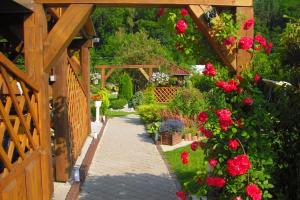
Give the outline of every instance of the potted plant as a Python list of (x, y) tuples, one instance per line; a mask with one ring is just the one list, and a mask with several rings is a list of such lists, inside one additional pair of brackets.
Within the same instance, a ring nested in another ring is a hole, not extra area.
[(193, 125), (189, 126), (187, 126), (183, 129), (184, 139), (187, 141), (197, 141), (198, 139), (197, 135), (199, 131), (198, 130), (197, 126)]
[(182, 137), (181, 135), (183, 128), (183, 123), (179, 120), (173, 119), (169, 119), (163, 122), (162, 122), (159, 130), (160, 134), (160, 140), (161, 144), (166, 145), (175, 145), (181, 142)]

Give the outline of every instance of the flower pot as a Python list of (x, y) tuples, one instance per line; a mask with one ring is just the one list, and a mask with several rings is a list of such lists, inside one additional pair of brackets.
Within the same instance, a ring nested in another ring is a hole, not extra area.
[(95, 101), (95, 107), (101, 107), (102, 101)]
[(187, 141), (191, 141), (192, 139), (192, 138), (191, 134), (185, 134), (184, 136), (184, 140)]
[(198, 141), (198, 137), (195, 135), (193, 136), (192, 137), (192, 141)]
[(177, 144), (181, 142), (181, 134), (174, 132), (176, 133), (169, 133), (165, 132), (167, 133), (161, 133), (161, 138), (160, 138), (161, 140), (160, 141), (162, 145), (172, 145), (172, 146)]

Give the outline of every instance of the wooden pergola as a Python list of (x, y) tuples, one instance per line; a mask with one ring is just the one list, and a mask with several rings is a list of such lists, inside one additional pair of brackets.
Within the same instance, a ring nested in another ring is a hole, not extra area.
[[(189, 9), (190, 14), (222, 61), (233, 70), (239, 71), (245, 67), (250, 60), (251, 56), (248, 52), (239, 50), (235, 46), (227, 47), (217, 42), (202, 15), (212, 6), (227, 7), (234, 7), (237, 15), (243, 15), (247, 18), (253, 18), (253, 0), (123, 0), (0, 0), (0, 22), (1, 26), (0, 35), (5, 38), (0, 45), (0, 139), (3, 145), (0, 145), (0, 199), (19, 200), (50, 200), (53, 192), (53, 179), (64, 182), (70, 178), (72, 168), (80, 152), (84, 141), (89, 133), (89, 49), (93, 44), (92, 39), (95, 34), (90, 16), (95, 6), (108, 7), (185, 7)], [(50, 127), (50, 114), (49, 101), (50, 93), (53, 100), (53, 128), (55, 132), (54, 148), (52, 153)], [(20, 71), (13, 61), (20, 55), (24, 55), (26, 71)], [(246, 31), (241, 29), (238, 34), (253, 37), (253, 30)], [(49, 86), (49, 75), (55, 75), (56, 81), (53, 85)], [(114, 68), (110, 68), (109, 72), (105, 74), (105, 78), (113, 72)], [(147, 74), (143, 67), (140, 67), (143, 74), (149, 76), (150, 70)]]

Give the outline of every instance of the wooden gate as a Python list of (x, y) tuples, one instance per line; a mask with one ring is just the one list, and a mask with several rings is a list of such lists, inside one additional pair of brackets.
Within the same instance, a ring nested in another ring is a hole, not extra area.
[(36, 84), (27, 78), (27, 75), (21, 71), (9, 60), (0, 52), (0, 188), (1, 200), (42, 200), (42, 182), (40, 144), (40, 135), (46, 133), (41, 133), (39, 127), (38, 104), (39, 103), (38, 94), (39, 90)]
[(71, 135), (71, 144), (72, 160), (75, 161), (80, 154), (83, 145), (89, 133), (89, 128), (90, 124), (89, 119), (89, 114), (87, 102), (87, 97), (83, 86), (81, 81), (75, 72), (74, 67), (71, 62), (68, 66), (67, 83), (67, 92), (68, 90), (67, 96), (68, 118)]

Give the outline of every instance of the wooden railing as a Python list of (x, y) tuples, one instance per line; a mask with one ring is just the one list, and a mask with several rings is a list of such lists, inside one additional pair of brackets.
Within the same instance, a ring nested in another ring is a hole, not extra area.
[(20, 164), (26, 158), (26, 154), (39, 148), (40, 142), (40, 134), (38, 114), (38, 88), (35, 83), (28, 79), (25, 73), (20, 70), (8, 59), (0, 52), (0, 145), (0, 173), (1, 177), (9, 174), (13, 169), (16, 163)]
[(178, 87), (159, 87), (155, 88), (155, 97), (157, 102), (160, 103), (166, 103), (173, 99), (177, 93), (179, 89)]
[(88, 108), (85, 91), (80, 80), (76, 75), (76, 74), (70, 62), (68, 69), (67, 80), (67, 91), (68, 91), (67, 95), (68, 113), (68, 118), (71, 135), (71, 144), (72, 160), (75, 161), (80, 154), (83, 145), (88, 135), (89, 131), (89, 115)]

